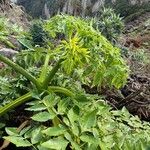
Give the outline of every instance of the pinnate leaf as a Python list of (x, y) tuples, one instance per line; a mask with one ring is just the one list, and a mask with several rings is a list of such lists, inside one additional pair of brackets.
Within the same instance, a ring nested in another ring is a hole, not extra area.
[(84, 130), (85, 129), (87, 129), (92, 127), (95, 126), (96, 120), (96, 116), (97, 110), (93, 110), (95, 111), (91, 111), (87, 112), (83, 118), (83, 122), (82, 122)]
[(30, 142), (22, 137), (14, 136), (8, 136), (3, 138), (5, 139), (16, 145), (18, 147), (28, 147), (32, 145)]
[(52, 139), (45, 142), (41, 144), (43, 147), (50, 148), (56, 150), (65, 150), (68, 144), (68, 141), (62, 138), (55, 138), (57, 139)]
[(50, 112), (43, 111), (45, 112), (41, 112), (36, 114), (31, 117), (34, 121), (45, 122), (54, 118), (56, 116), (53, 114), (48, 113)]
[(43, 133), (50, 136), (57, 136), (61, 135), (65, 133), (66, 129), (62, 127), (49, 127), (51, 128), (47, 128), (47, 129), (42, 131), (42, 133)]

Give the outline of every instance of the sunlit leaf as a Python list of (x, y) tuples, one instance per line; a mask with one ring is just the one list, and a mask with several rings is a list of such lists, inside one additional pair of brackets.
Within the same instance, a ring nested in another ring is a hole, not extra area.
[(32, 145), (29, 141), (21, 137), (15, 136), (8, 136), (3, 138), (11, 142), (17, 146), (18, 147), (28, 147)]
[(57, 138), (56, 139), (52, 139), (45, 142), (41, 144), (43, 147), (49, 148), (57, 150), (65, 150), (68, 144), (68, 141), (64, 139), (60, 138), (61, 139)]
[(50, 114), (49, 112), (43, 111), (45, 112), (41, 112), (36, 114), (31, 117), (32, 119), (36, 121), (43, 122), (53, 119), (55, 116), (54, 114)]
[(58, 136), (64, 134), (65, 134), (66, 130), (65, 128), (61, 127), (51, 127), (47, 128), (47, 129), (42, 131), (42, 133), (43, 133), (49, 136)]

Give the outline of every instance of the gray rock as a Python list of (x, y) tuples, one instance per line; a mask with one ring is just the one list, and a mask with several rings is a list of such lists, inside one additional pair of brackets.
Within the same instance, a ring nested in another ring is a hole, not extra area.
[(2, 48), (1, 50), (0, 48), (0, 54), (1, 54), (9, 58), (11, 58), (17, 54), (18, 52), (14, 50), (6, 48)]

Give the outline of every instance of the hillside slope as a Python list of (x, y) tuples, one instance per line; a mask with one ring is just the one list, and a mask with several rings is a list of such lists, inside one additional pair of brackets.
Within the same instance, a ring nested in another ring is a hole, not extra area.
[(15, 23), (21, 26), (26, 28), (28, 24), (27, 16), (23, 10), (23, 7), (16, 5), (8, 0), (5, 2), (6, 1), (1, 1), (0, 4), (0, 16), (3, 17), (7, 18), (11, 23), (15, 24)]
[[(139, 11), (139, 8), (136, 9), (136, 7), (143, 7), (142, 5), (145, 3), (147, 5), (143, 6), (146, 7), (150, 4), (148, 4), (149, 0), (18, 0), (17, 3), (25, 7), (27, 13), (36, 18), (42, 17), (47, 18), (61, 12), (61, 13), (65, 13), (75, 15), (85, 16), (94, 15), (98, 13), (104, 5), (107, 5), (107, 7), (112, 7), (115, 9), (119, 9), (115, 12), (126, 14), (127, 9), (129, 8), (131, 12)], [(135, 8), (129, 7), (133, 5), (134, 6), (135, 4)]]
[(138, 115), (141, 119), (145, 120), (150, 121), (150, 108), (149, 110), (150, 104), (150, 52), (150, 13), (146, 13), (140, 16), (139, 16), (126, 24), (126, 27), (124, 35), (120, 38), (120, 44), (126, 56), (125, 58), (127, 62), (130, 67), (130, 76), (126, 85), (122, 90), (121, 88), (121, 92), (125, 98), (122, 102), (118, 102), (119, 97), (120, 96), (115, 93), (111, 93), (111, 94), (106, 93), (109, 103), (116, 108), (125, 107), (129, 110), (129, 112), (135, 115)]

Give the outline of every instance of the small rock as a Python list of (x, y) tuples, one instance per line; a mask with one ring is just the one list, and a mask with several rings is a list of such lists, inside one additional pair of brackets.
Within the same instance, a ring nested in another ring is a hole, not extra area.
[(1, 50), (0, 48), (0, 54), (1, 54), (9, 58), (11, 58), (18, 53), (17, 51), (10, 49), (6, 48), (2, 48)]

